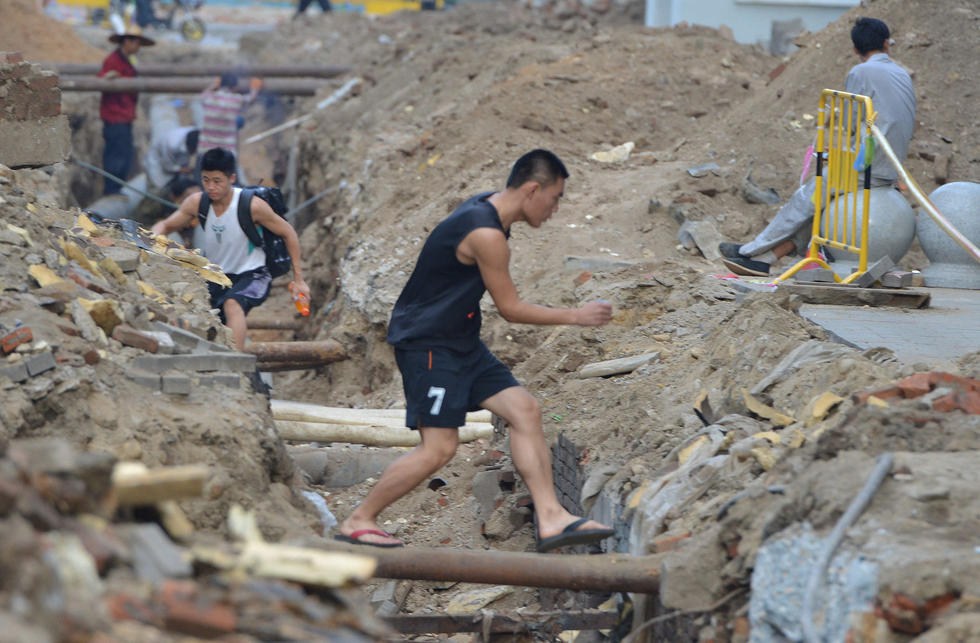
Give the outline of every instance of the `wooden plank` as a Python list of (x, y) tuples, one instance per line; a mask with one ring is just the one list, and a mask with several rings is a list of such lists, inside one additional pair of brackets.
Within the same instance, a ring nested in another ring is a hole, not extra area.
[[(274, 419), (307, 422), (321, 422), (335, 424), (376, 424), (380, 418), (395, 419), (402, 423), (397, 426), (404, 426), (404, 420), (406, 413), (405, 408), (383, 409), (361, 409), (342, 407), (334, 407), (294, 401), (272, 399), (271, 408)], [(491, 413), (486, 410), (467, 413), (466, 418), (466, 423), (488, 423), (492, 421)]]
[(903, 289), (865, 288), (842, 284), (826, 285), (781, 283), (778, 288), (799, 296), (803, 303), (829, 305), (847, 305), (910, 308), (916, 309), (928, 307), (932, 296), (927, 290), (914, 288)]
[(148, 469), (141, 463), (123, 463), (116, 464), (112, 477), (117, 503), (122, 506), (151, 505), (168, 500), (201, 497), (204, 485), (210, 473), (206, 465), (187, 465), (152, 469)]
[(475, 632), (522, 634), (529, 634), (539, 632), (553, 635), (566, 630), (587, 630), (612, 629), (619, 623), (620, 617), (616, 612), (591, 609), (584, 610), (510, 614), (502, 613), (477, 613), (465, 615), (435, 614), (413, 614), (388, 616), (383, 619), (397, 631), (406, 634), (425, 634)]
[[(332, 424), (320, 422), (301, 422), (276, 419), (275, 424), (280, 436), (283, 440), (334, 443), (349, 443), (382, 447), (411, 447), (420, 444), (419, 433), (405, 427), (403, 423), (399, 426), (378, 424), (373, 425), (363, 424)], [(459, 429), (459, 440), (463, 443), (491, 437), (493, 433), (493, 426), (487, 423), (465, 425)]]

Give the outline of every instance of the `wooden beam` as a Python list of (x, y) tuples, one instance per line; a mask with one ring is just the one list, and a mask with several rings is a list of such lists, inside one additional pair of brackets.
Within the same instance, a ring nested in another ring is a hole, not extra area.
[(489, 612), (485, 614), (479, 613), (462, 615), (440, 614), (413, 614), (388, 616), (383, 619), (398, 632), (406, 634), (425, 634), (475, 632), (522, 634), (529, 634), (537, 632), (554, 635), (565, 630), (587, 630), (612, 629), (619, 623), (620, 617), (616, 612), (591, 609), (585, 610), (510, 614)]
[(148, 469), (140, 462), (133, 463), (123, 462), (116, 465), (112, 477), (117, 503), (122, 506), (151, 505), (168, 500), (200, 497), (209, 474), (208, 466), (199, 464)]

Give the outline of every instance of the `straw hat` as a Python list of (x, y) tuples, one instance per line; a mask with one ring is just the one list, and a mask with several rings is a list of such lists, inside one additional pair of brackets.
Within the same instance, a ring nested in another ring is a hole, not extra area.
[(111, 43), (117, 44), (121, 42), (123, 38), (130, 37), (139, 39), (141, 46), (151, 46), (155, 44), (154, 40), (143, 35), (141, 28), (135, 24), (131, 24), (126, 27), (124, 31), (110, 35), (108, 39)]

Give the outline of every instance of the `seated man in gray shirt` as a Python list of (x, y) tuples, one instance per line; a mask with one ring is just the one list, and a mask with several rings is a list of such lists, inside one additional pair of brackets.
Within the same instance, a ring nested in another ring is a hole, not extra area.
[[(845, 92), (871, 97), (877, 116), (876, 123), (899, 160), (906, 158), (915, 123), (916, 101), (912, 81), (907, 71), (889, 57), (890, 33), (886, 23), (874, 18), (858, 18), (850, 32), (855, 52), (862, 61), (850, 70), (845, 83)], [(808, 245), (814, 213), (813, 198), (816, 181), (812, 178), (797, 190), (762, 232), (748, 243), (722, 242), (719, 247), (724, 265), (737, 275), (768, 276), (773, 262), (797, 249), (802, 254)], [(871, 167), (871, 187), (894, 186), (897, 181), (897, 174), (883, 154), (874, 158)]]

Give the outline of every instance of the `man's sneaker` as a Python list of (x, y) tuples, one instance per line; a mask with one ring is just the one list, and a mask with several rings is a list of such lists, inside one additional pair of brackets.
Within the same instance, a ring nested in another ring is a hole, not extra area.
[(744, 258), (745, 256), (740, 253), (739, 250), (742, 244), (731, 242), (721, 242), (718, 247), (720, 253), (723, 257), (732, 258)]
[(738, 258), (723, 258), (722, 261), (733, 273), (745, 276), (756, 276), (765, 277), (769, 276), (770, 266), (771, 264), (746, 258), (736, 257)]

